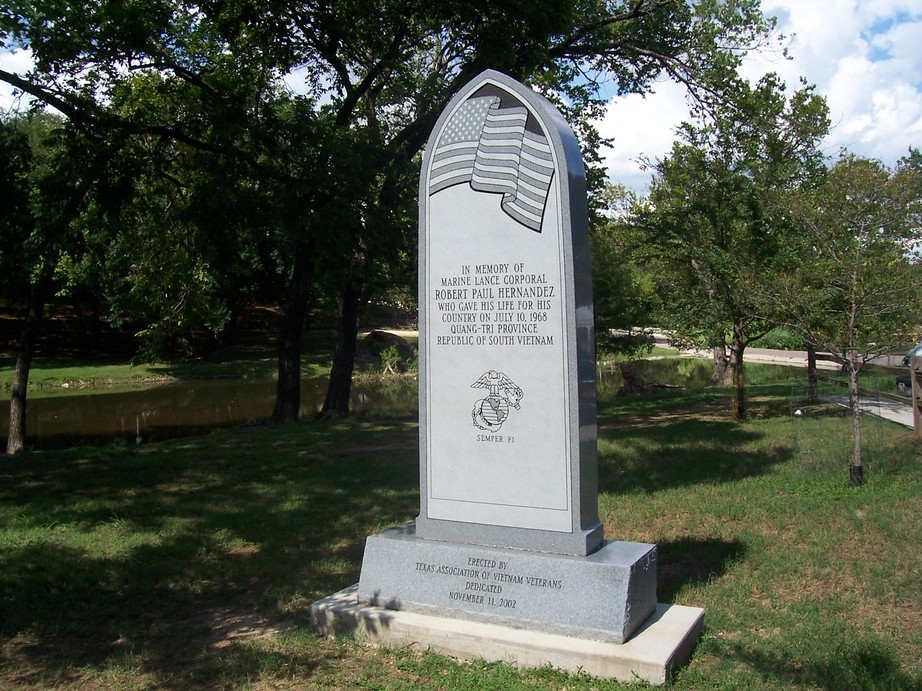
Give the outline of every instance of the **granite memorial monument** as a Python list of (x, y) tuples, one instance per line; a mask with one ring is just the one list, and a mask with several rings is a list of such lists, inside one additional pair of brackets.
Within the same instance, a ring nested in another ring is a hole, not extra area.
[(584, 167), (576, 137), (554, 106), (534, 91), (500, 73), (488, 70), (462, 88), (436, 122), (423, 159), (420, 186), (419, 290), (420, 316), (420, 514), (414, 522), (368, 537), (355, 604), (382, 612), (408, 612), (443, 621), (463, 621), (619, 646), (661, 614), (656, 603), (656, 546), (604, 540), (598, 509), (594, 332)]

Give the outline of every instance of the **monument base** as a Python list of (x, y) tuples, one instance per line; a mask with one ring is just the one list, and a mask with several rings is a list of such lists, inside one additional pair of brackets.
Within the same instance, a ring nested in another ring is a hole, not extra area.
[(624, 542), (605, 542), (598, 551), (583, 557), (487, 547), (417, 538), (413, 522), (367, 537), (358, 592), (358, 602), (400, 611), (495, 624), (610, 643), (622, 644), (653, 612), (656, 606), (656, 545)]
[(688, 660), (701, 632), (704, 610), (698, 608), (661, 604), (625, 644), (606, 643), (494, 624), (427, 615), (359, 604), (357, 596), (358, 586), (353, 586), (312, 604), (310, 608), (311, 623), (315, 631), (322, 635), (346, 634), (355, 636), (359, 642), (393, 647), (410, 646), (460, 658), (507, 662), (522, 667), (537, 667), (548, 665), (573, 673), (583, 671), (593, 676), (629, 682), (640, 679), (653, 684), (664, 684), (676, 669)]

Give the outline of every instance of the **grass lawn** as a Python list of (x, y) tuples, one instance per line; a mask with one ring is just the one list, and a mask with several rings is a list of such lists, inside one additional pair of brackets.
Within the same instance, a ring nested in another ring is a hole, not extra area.
[[(502, 663), (462, 663), (421, 651), (363, 649), (349, 640), (318, 639), (305, 628), (308, 603), (357, 581), (365, 535), (413, 517), (418, 510), (417, 429), (413, 419), (363, 419), (278, 427), (251, 427), (134, 448), (107, 447), (31, 453), (0, 461), (0, 689), (140, 689), (163, 688), (620, 689), (620, 684), (543, 669), (520, 672)], [(904, 427), (867, 419), (866, 487), (848, 488), (849, 420), (822, 409), (792, 417), (790, 384), (751, 386), (753, 419), (737, 423), (727, 417), (727, 391), (713, 390), (603, 400), (599, 406), (600, 510), (608, 537), (658, 544), (659, 600), (706, 608), (705, 631), (691, 662), (673, 681), (676, 689), (905, 689), (922, 687), (922, 447)]]

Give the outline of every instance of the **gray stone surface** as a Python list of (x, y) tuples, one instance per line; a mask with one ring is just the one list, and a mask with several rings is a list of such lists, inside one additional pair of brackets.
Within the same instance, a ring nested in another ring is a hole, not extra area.
[(608, 542), (591, 555), (583, 557), (483, 547), (421, 539), (415, 535), (412, 523), (367, 538), (358, 592), (359, 602), (393, 609), (445, 617), (510, 625), (521, 628), (613, 643), (623, 643), (653, 612), (656, 606), (656, 549), (654, 545), (623, 542)]
[(420, 538), (579, 555), (591, 553), (603, 543), (597, 503), (596, 415), (593, 316), (584, 169), (576, 137), (554, 107), (535, 92), (497, 72), (486, 71), (462, 89), (440, 117), (427, 144), (420, 184), (420, 379), (421, 511), (416, 524)]
[[(450, 622), (505, 627), (496, 637), (516, 649), (525, 639), (507, 636), (509, 630), (540, 636), (571, 637), (575, 644), (552, 643), (554, 661), (583, 644), (622, 645), (648, 622), (656, 610), (656, 546), (603, 540), (598, 504), (595, 355), (584, 170), (576, 139), (556, 110), (539, 95), (499, 73), (487, 71), (463, 88), (441, 116), (428, 143), (420, 184), (420, 459), (421, 510), (417, 520), (367, 538), (355, 612), (389, 612), (427, 617), (435, 647), (444, 643), (436, 631), (456, 629)], [(684, 647), (701, 625), (698, 617), (678, 637)], [(366, 622), (386, 627), (406, 619), (373, 615)], [(546, 654), (541, 644), (522, 660)]]

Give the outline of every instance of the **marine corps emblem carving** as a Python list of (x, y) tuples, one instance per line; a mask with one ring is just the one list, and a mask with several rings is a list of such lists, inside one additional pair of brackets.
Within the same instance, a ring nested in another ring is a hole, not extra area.
[(473, 425), (482, 430), (493, 432), (500, 430), (504, 422), (508, 419), (510, 408), (520, 410), (520, 402), (524, 395), (524, 391), (505, 374), (494, 370), (490, 370), (481, 375), (470, 387), (487, 389), (490, 394), (486, 397), (478, 400), (474, 405), (472, 412)]

